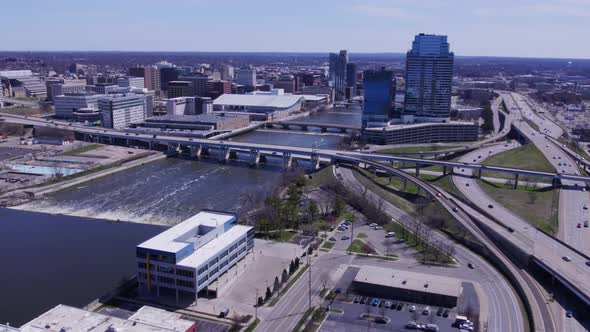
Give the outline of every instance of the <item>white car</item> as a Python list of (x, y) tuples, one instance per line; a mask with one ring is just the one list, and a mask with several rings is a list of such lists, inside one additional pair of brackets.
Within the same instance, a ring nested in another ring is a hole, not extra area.
[(413, 305), (409, 308), (409, 312), (415, 312), (416, 311), (416, 307)]
[(374, 227), (378, 225), (376, 223), (372, 223), (368, 225), (370, 226), (368, 227)]
[(377, 230), (381, 230), (384, 228), (381, 226), (375, 226), (374, 229)]

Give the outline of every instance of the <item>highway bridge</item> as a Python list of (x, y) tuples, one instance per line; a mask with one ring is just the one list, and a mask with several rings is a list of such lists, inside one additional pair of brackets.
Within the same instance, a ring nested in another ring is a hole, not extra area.
[(352, 125), (337, 124), (333, 124), (317, 122), (293, 121), (276, 121), (272, 122), (267, 122), (266, 125), (267, 128), (271, 128), (275, 126), (279, 126), (285, 129), (290, 129), (296, 127), (304, 131), (307, 131), (309, 127), (319, 128), (322, 132), (326, 132), (330, 129), (334, 129), (341, 132), (353, 131), (357, 131), (361, 129), (360, 126)]

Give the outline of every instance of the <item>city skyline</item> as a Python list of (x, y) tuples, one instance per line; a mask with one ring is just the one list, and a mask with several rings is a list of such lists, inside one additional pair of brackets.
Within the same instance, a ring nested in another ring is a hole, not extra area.
[[(455, 1), (451, 4), (429, 1), (416, 4), (406, 1), (325, 1), (317, 4), (306, 0), (287, 12), (275, 11), (276, 5), (266, 1), (259, 1), (256, 6), (236, 1), (222, 3), (208, 3), (189, 0), (163, 4), (154, 1), (115, 3), (111, 0), (105, 0), (99, 4), (85, 3), (73, 8), (66, 0), (47, 3), (24, 1), (4, 4), (5, 10), (14, 14), (3, 18), (8, 25), (18, 27), (19, 33), (4, 35), (0, 51), (33, 51), (51, 50), (140, 51), (293, 52), (328, 52), (333, 49), (347, 49), (352, 53), (404, 53), (415, 34), (422, 32), (453, 36), (455, 54), (469, 56), (506, 56), (510, 57), (587, 58), (590, 53), (590, 44), (570, 42), (584, 39), (584, 27), (589, 28), (590, 4), (574, 0), (551, 0), (538, 3), (526, 1), (515, 4), (502, 0), (491, 5), (478, 1)], [(67, 41), (58, 34), (39, 34), (34, 32), (49, 27), (67, 34)], [(29, 19), (31, 24), (21, 25), (23, 19)], [(105, 25), (105, 19), (118, 23)], [(499, 37), (503, 43), (490, 43)]]

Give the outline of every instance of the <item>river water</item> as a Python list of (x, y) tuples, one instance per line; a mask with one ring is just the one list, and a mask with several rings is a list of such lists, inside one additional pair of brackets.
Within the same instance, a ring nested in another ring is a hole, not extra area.
[(9, 209), (0, 209), (0, 260), (2, 264), (0, 271), (0, 323), (10, 322), (14, 326), (19, 326), (60, 303), (78, 307), (82, 307), (116, 287), (121, 278), (132, 276), (135, 272), (135, 246), (162, 231), (163, 227), (157, 226), (39, 213)]

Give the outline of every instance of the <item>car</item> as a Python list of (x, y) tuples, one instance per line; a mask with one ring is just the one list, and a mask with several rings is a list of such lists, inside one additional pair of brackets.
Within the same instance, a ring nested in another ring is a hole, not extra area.
[(377, 298), (373, 298), (372, 303), (371, 302), (372, 306), (377, 306), (379, 304), (380, 300)]
[(391, 303), (390, 309), (391, 307), (391, 309), (395, 309), (397, 307), (397, 303), (398, 302), (394, 301), (392, 302)]
[(354, 303), (359, 303), (360, 301), (360, 297), (356, 296), (358, 297), (354, 297), (353, 302)]
[(413, 304), (411, 307), (410, 305), (409, 312), (415, 312), (416, 310), (416, 308)]
[(471, 269), (474, 269), (475, 268), (474, 264), (470, 263), (469, 262), (467, 266)]
[(348, 240), (351, 238), (348, 236), (343, 236), (342, 235), (341, 240)]
[(571, 257), (567, 256), (563, 256), (562, 259), (567, 262), (570, 262), (571, 261)]
[(566, 313), (566, 317), (571, 318), (573, 317), (573, 312), (571, 310), (567, 310)]
[(368, 300), (368, 297), (362, 297), (360, 301), (360, 304), (366, 304)]
[(379, 307), (384, 307), (384, 306), (386, 302), (385, 300), (380, 300), (378, 306)]
[(577, 223), (577, 227), (576, 225), (577, 228), (581, 228), (581, 223)]
[(442, 196), (441, 193), (437, 193), (436, 195), (437, 197), (441, 197)]
[(550, 145), (548, 144), (546, 144), (546, 147), (550, 147)]
[(349, 227), (352, 223), (353, 222), (349, 220), (345, 220), (347, 221), (344, 221), (344, 224), (348, 225)]
[(553, 156), (553, 159), (557, 159), (557, 157), (555, 156)]
[(454, 208), (453, 206), (452, 211), (457, 212), (458, 212), (458, 210), (455, 206)]
[(476, 159), (473, 159), (473, 162), (476, 162)]
[(444, 310), (442, 309), (444, 308), (438, 308), (437, 312), (436, 310), (436, 315), (439, 316), (441, 316)]
[(424, 331), (433, 332), (437, 332), (439, 331), (439, 327), (435, 324), (426, 324), (425, 328), (424, 326)]
[(336, 238), (332, 237), (331, 237), (330, 236), (329, 241), (334, 241), (332, 242), (337, 241)]
[(395, 232), (388, 232), (387, 234), (386, 232), (385, 238), (395, 237)]
[(334, 292), (335, 294), (339, 294), (342, 293), (342, 289), (340, 288), (336, 288)]
[(405, 328), (410, 329), (418, 329), (418, 324), (414, 321), (409, 321), (405, 326)]
[(397, 304), (396, 310), (401, 311), (403, 308), (404, 304), (401, 302)]
[(385, 308), (391, 308), (392, 303), (390, 301), (386, 301), (384, 305)]
[(492, 204), (488, 204), (488, 208), (491, 208), (489, 209), (493, 208), (493, 205)]
[(587, 210), (588, 208), (589, 207), (585, 204), (583, 207), (584, 210)]
[(442, 315), (443, 317), (447, 318), (450, 314), (450, 310), (446, 309), (445, 309)]
[(459, 327), (460, 330), (473, 331), (474, 329), (474, 327), (470, 325), (463, 324), (459, 325)]
[(468, 187), (471, 185), (469, 183), (465, 183), (465, 186)]
[(427, 308), (426, 306), (422, 312), (423, 315), (429, 315), (430, 313), (430, 308), (428, 305)]
[(584, 227), (586, 227), (586, 228), (590, 226), (589, 223), (589, 221), (584, 221)]
[(590, 261), (586, 261), (585, 265), (586, 264), (588, 266), (590, 266)]
[(338, 227), (337, 230), (339, 231), (343, 231), (346, 230), (342, 227)]
[(370, 222), (369, 227), (374, 227), (378, 225), (375, 223), (371, 223)]
[(384, 228), (381, 226), (375, 226), (374, 229), (377, 230), (381, 230)]

